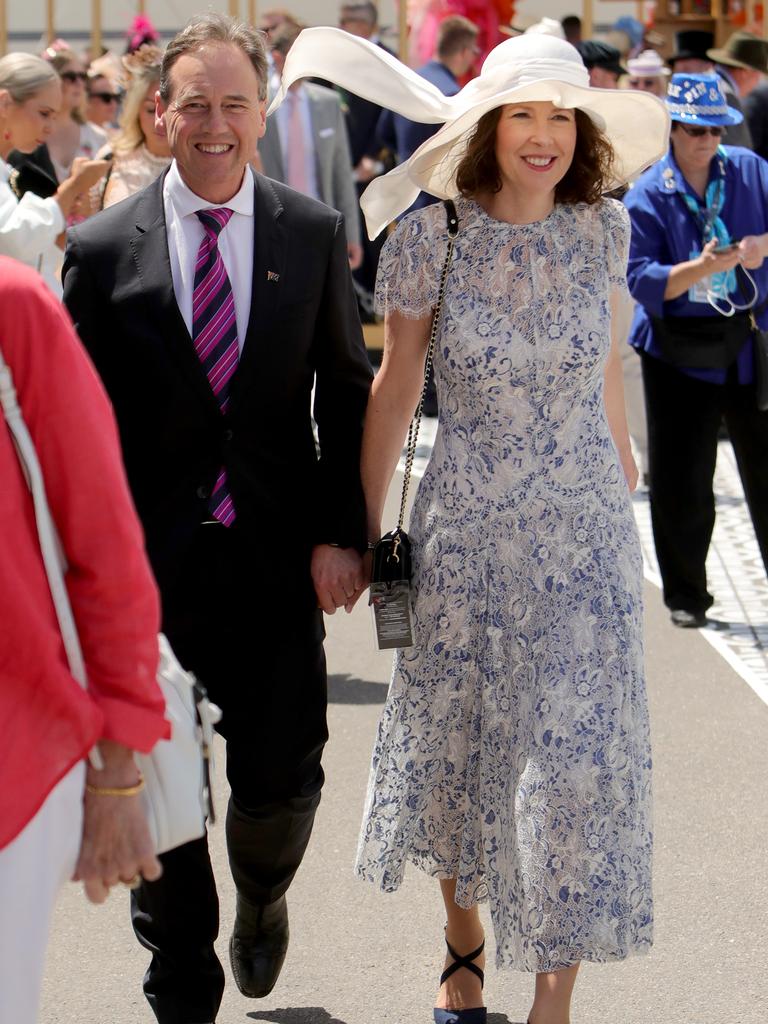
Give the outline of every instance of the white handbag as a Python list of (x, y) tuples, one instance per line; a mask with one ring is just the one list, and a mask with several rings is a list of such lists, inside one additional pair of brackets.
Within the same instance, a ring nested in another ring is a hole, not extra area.
[[(150, 830), (157, 852), (162, 853), (205, 835), (205, 820), (215, 821), (211, 797), (213, 726), (222, 718), (220, 709), (208, 700), (203, 688), (178, 662), (166, 638), (161, 634), (158, 639), (160, 656), (157, 679), (166, 701), (166, 716), (171, 725), (171, 739), (159, 741), (149, 754), (135, 754), (135, 760), (146, 781), (142, 796)], [(34, 445), (21, 412), (10, 371), (0, 351), (0, 402), (33, 499), (41, 551), (71, 673), (82, 686), (87, 689), (85, 666), (76, 626), (65, 584), (66, 562), (47, 500), (42, 472)], [(98, 749), (94, 749), (89, 757), (96, 768), (101, 767)]]

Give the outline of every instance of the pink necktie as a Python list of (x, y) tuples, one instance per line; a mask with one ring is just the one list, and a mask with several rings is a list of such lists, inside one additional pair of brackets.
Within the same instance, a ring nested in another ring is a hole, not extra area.
[[(197, 215), (206, 232), (198, 250), (193, 296), (193, 344), (222, 412), (226, 413), (229, 397), (229, 385), (238, 363), (239, 354), (234, 299), (230, 282), (218, 246), (218, 235), (231, 218), (233, 210), (226, 208), (215, 208), (198, 211)], [(229, 490), (225, 471), (222, 466), (207, 505), (213, 517), (229, 527), (235, 521), (235, 509)]]
[(306, 169), (306, 151), (303, 122), (300, 98), (295, 92), (289, 92), (289, 120), (287, 146), (287, 184), (296, 190), (306, 194), (308, 190), (308, 184)]

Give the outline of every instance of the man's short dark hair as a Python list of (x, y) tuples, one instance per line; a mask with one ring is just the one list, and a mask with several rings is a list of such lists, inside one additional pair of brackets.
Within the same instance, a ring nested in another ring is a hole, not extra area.
[(378, 12), (375, 4), (371, 2), (362, 2), (358, 3), (345, 3), (341, 5), (340, 14), (340, 20), (346, 19), (363, 21), (367, 23), (372, 27), (377, 25), (378, 21)]
[(303, 30), (303, 26), (299, 24), (290, 22), (284, 22), (270, 34), (270, 49), (279, 52), (284, 57), (286, 56), (300, 34)]
[(561, 19), (561, 26), (563, 30), (566, 40), (571, 42), (580, 39), (582, 30), (582, 22), (580, 17), (576, 15), (567, 15)]
[(164, 102), (168, 103), (171, 97), (170, 73), (177, 60), (186, 53), (191, 53), (210, 43), (221, 43), (235, 46), (241, 49), (251, 62), (257, 75), (259, 86), (258, 94), (261, 101), (267, 98), (267, 57), (263, 34), (240, 20), (216, 13), (195, 16), (170, 42), (163, 55), (159, 91)]
[(475, 44), (479, 32), (478, 28), (470, 19), (457, 15), (447, 17), (439, 24), (437, 36), (437, 45), (436, 50), (438, 58), (442, 60), (449, 58), (466, 48)]

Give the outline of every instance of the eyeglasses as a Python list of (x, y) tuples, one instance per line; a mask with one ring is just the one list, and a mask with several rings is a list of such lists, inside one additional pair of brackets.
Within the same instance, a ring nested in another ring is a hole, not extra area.
[(88, 77), (86, 73), (81, 71), (79, 72), (68, 70), (60, 73), (60, 77), (68, 82), (73, 84), (78, 81), (85, 83)]
[(688, 136), (696, 138), (701, 138), (709, 134), (714, 137), (718, 138), (722, 137), (724, 130), (724, 126), (693, 126), (682, 124), (679, 125)]
[(89, 99), (97, 99), (106, 104), (115, 103), (120, 99), (119, 95), (108, 92), (89, 92)]

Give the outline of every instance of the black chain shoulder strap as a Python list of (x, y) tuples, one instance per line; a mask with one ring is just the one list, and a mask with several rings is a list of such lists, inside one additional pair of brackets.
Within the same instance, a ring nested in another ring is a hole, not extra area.
[(430, 336), (425, 360), (424, 379), (421, 393), (414, 416), (409, 426), (406, 448), (406, 460), (400, 509), (397, 527), (397, 532), (402, 532), (405, 515), (410, 479), (415, 456), (424, 403), (432, 365), (443, 305), (447, 279), (452, 259), (455, 240), (459, 231), (459, 219), (453, 200), (444, 200), (443, 204), (446, 210), (448, 238), (448, 246), (441, 273), (437, 301), (432, 320)]

